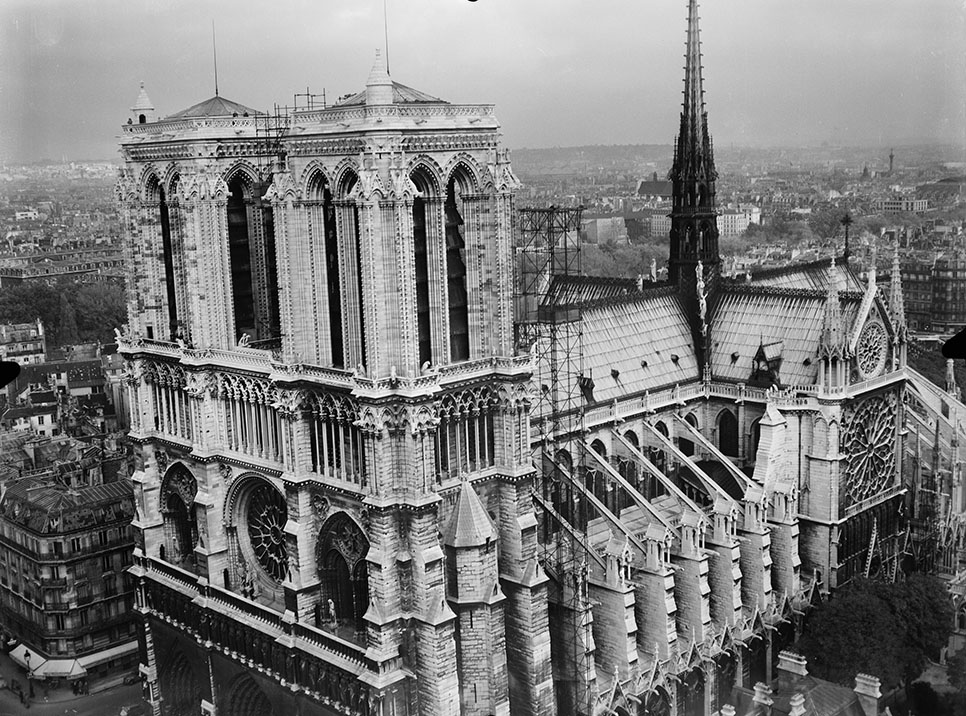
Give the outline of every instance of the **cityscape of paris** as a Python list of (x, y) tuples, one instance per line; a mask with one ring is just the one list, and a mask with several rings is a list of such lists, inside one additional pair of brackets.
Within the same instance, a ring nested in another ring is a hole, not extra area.
[(101, 716), (954, 716), (966, 713), (966, 362), (942, 347), (966, 328), (966, 6), (953, 0), (781, 3), (758, 0), (593, 3), (495, 0), (150, 3), (11, 0), (0, 8), (0, 368), (0, 558), (0, 713)]

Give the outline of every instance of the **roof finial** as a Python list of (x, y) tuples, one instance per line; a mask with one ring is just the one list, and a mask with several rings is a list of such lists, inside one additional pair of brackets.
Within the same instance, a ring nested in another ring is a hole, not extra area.
[(387, 0), (384, 0), (384, 30), (386, 54), (386, 70), (387, 74), (390, 74), (389, 65), (389, 51), (388, 28), (388, 21)]
[(217, 61), (216, 44), (215, 27), (215, 23), (212, 19), (212, 34), (213, 56), (214, 82), (214, 89), (216, 98), (219, 94), (218, 84)]

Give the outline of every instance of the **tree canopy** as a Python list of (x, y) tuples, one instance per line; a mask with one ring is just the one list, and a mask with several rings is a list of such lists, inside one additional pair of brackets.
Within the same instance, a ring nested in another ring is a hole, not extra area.
[(799, 648), (808, 659), (810, 671), (819, 677), (847, 685), (853, 684), (856, 673), (866, 673), (880, 678), (885, 691), (912, 681), (923, 671), (927, 658), (937, 658), (951, 631), (952, 607), (944, 583), (936, 577), (912, 573), (904, 582), (885, 583), (859, 579), (841, 589), (809, 617)]
[(106, 343), (113, 340), (113, 329), (124, 324), (127, 320), (124, 287), (115, 282), (83, 283), (65, 281), (52, 286), (41, 283), (27, 282), (5, 288), (0, 294), (0, 323), (28, 323), (40, 318), (44, 325), (48, 347), (80, 342), (99, 341)]

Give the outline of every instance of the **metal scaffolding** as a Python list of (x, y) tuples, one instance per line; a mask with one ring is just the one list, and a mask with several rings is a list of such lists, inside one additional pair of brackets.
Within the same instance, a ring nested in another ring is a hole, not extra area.
[(581, 274), (580, 227), (582, 208), (523, 208), (519, 213), (516, 269), (515, 321), (517, 349), (530, 351), (534, 358), (537, 392), (531, 412), (533, 425), (540, 437), (538, 481), (535, 490), (535, 503), (541, 518), (541, 544), (544, 567), (552, 581), (548, 596), (550, 625), (553, 642), (553, 673), (558, 711), (563, 714), (588, 714), (592, 713), (595, 677), (592, 630), (592, 611), (587, 592), (588, 559), (600, 558), (589, 549), (586, 537), (589, 503), (580, 485), (585, 452), (580, 446), (584, 429), (583, 391), (588, 389), (583, 375), (581, 310), (579, 300), (570, 302), (555, 290)]

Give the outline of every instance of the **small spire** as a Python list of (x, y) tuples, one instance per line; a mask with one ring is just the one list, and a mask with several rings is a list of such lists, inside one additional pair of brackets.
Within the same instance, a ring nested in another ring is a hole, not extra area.
[(366, 84), (366, 106), (390, 105), (393, 103), (393, 84), (386, 64), (379, 49), (377, 49), (375, 61)]
[(901, 281), (901, 272), (899, 256), (899, 244), (897, 235), (894, 245), (894, 252), (891, 273), (889, 306), (895, 330), (901, 335), (905, 333), (906, 327), (902, 286)]
[(843, 358), (845, 341), (838, 287), (838, 273), (835, 266), (835, 260), (834, 255), (830, 262), (827, 293), (824, 311), (822, 329), (820, 339), (820, 350), (825, 357), (832, 358)]
[(954, 362), (951, 358), (946, 360), (945, 390), (950, 395), (958, 399), (959, 395), (958, 387), (956, 382), (954, 366)]

